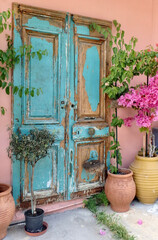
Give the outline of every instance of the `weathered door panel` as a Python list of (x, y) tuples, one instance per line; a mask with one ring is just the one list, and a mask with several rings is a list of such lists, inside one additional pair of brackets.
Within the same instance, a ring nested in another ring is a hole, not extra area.
[(43, 93), (36, 97), (24, 97), (24, 124), (28, 124), (57, 123), (59, 124), (60, 120), (60, 109), (58, 109), (59, 103), (59, 88), (58, 90), (59, 80), (60, 80), (58, 75), (59, 71), (60, 61), (59, 57), (60, 47), (58, 49), (58, 44), (61, 44), (61, 35), (47, 34), (28, 30), (24, 30), (23, 39), (27, 39), (26, 40), (25, 44), (34, 46), (34, 51), (38, 51), (39, 49), (42, 51), (47, 50), (47, 55), (43, 56), (41, 60), (39, 60), (37, 55), (29, 61), (25, 58), (25, 87), (31, 86), (37, 88), (41, 88)]
[[(19, 48), (21, 44), (32, 45), (35, 52), (39, 50), (44, 51), (46, 49), (47, 53), (40, 61), (36, 54), (36, 57), (29, 59), (26, 54), (18, 66), (17, 65), (14, 71), (14, 84), (24, 86), (24, 92), (27, 87), (41, 88), (44, 93), (37, 96), (36, 93), (34, 97), (26, 96), (19, 100), (17, 96), (14, 97), (14, 131), (16, 131), (19, 127), (22, 132), (27, 134), (29, 130), (35, 127), (40, 128), (46, 127), (50, 132), (55, 133), (57, 137), (54, 145), (46, 158), (39, 161), (36, 166), (35, 171), (34, 189), (39, 202), (43, 203), (43, 198), (47, 199), (47, 202), (53, 200), (64, 199), (66, 188), (66, 175), (65, 145), (65, 114), (66, 110), (63, 103), (66, 103), (66, 55), (67, 35), (65, 32), (65, 28), (66, 14), (58, 15), (58, 18), (53, 22), (54, 15), (47, 16), (48, 12), (40, 11), (36, 12), (36, 9), (22, 6), (20, 7), (15, 4), (14, 7), (15, 12), (14, 29), (14, 46)], [(15, 200), (21, 202), (21, 206), (27, 204), (27, 202), (30, 198), (30, 186), (29, 171), (31, 174), (31, 167), (23, 163), (21, 165), (17, 160), (13, 164), (13, 192)], [(57, 17), (57, 13), (55, 12), (55, 17)], [(21, 174), (16, 175), (18, 171)], [(21, 70), (21, 74), (19, 74), (19, 70)], [(18, 110), (20, 106), (21, 111)]]
[(88, 161), (98, 161), (98, 159), (101, 164), (104, 164), (105, 155), (104, 148), (104, 141), (88, 141), (84, 142), (80, 141), (82, 142), (76, 143), (77, 162), (77, 167), (78, 165), (77, 172), (77, 188), (79, 191), (83, 190), (83, 191), (90, 188), (99, 187), (102, 182), (103, 184), (104, 179), (103, 178), (104, 172), (98, 170), (100, 170), (101, 169), (87, 168), (90, 166), (84, 166), (84, 163)]
[(102, 91), (100, 87), (100, 80), (103, 77), (105, 69), (104, 67), (105, 55), (101, 56), (101, 53), (105, 54), (105, 40), (97, 40), (89, 37), (83, 38), (80, 36), (76, 35), (76, 48), (78, 48), (78, 80), (77, 93), (78, 103), (77, 120), (80, 121), (95, 120), (99, 119), (105, 121), (105, 98)]

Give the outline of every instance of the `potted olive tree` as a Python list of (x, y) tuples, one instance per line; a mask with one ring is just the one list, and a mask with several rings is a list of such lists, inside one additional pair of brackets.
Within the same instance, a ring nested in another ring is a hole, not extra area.
[(121, 127), (124, 121), (118, 117), (117, 106), (118, 108), (117, 100), (123, 95), (129, 91), (129, 87), (134, 76), (137, 76), (143, 74), (147, 76), (151, 75), (155, 75), (158, 68), (158, 63), (155, 59), (158, 53), (151, 47), (150, 51), (147, 49), (139, 51), (135, 50), (137, 39), (138, 38), (132, 37), (129, 42), (125, 42), (125, 37), (124, 39), (125, 32), (121, 29), (121, 25), (114, 19), (113, 24), (115, 28), (115, 33), (114, 35), (109, 27), (105, 29), (98, 25), (94, 23), (90, 26), (90, 30), (96, 30), (106, 38), (112, 50), (112, 59), (111, 63), (110, 74), (106, 76), (102, 79), (103, 85), (102, 85), (104, 94), (107, 94), (113, 104), (113, 112), (111, 122), (111, 130), (109, 134), (111, 137), (110, 145), (111, 155), (111, 159), (113, 159), (114, 164), (110, 164), (110, 168), (108, 171), (108, 176), (106, 180), (105, 187), (105, 192), (113, 210), (117, 212), (123, 212), (128, 211), (131, 202), (135, 196), (136, 189), (135, 184), (132, 177), (133, 173), (130, 169), (121, 169), (120, 167), (122, 164), (122, 159), (120, 145), (118, 139), (118, 127)]
[(48, 155), (48, 150), (51, 149), (52, 144), (53, 144), (55, 139), (55, 135), (50, 133), (47, 129), (44, 129), (40, 130), (36, 128), (32, 130), (30, 130), (29, 134), (22, 134), (19, 130), (11, 135), (9, 149), (8, 147), (9, 156), (15, 155), (16, 160), (20, 161), (24, 161), (31, 165), (32, 169), (31, 174), (31, 191), (30, 189), (31, 197), (31, 209), (30, 209), (25, 212), (26, 228), (25, 228), (27, 232), (34, 233), (41, 232), (43, 228), (43, 220), (44, 212), (41, 208), (36, 208), (36, 199), (35, 194), (33, 188), (34, 174), (34, 170), (37, 162)]

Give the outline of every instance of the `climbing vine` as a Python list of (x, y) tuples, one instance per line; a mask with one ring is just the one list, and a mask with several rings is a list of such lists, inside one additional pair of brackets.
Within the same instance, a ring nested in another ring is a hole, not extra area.
[[(139, 51), (139, 52), (135, 50), (136, 45), (138, 38), (132, 37), (127, 44), (124, 39), (125, 31), (121, 29), (121, 24), (114, 20), (113, 22), (115, 29), (116, 34), (113, 35), (110, 28), (103, 28), (95, 23), (90, 25), (90, 29), (91, 31), (95, 30), (104, 36), (106, 40), (109, 36), (109, 44), (111, 48), (113, 53), (111, 62), (112, 62), (109, 75), (102, 79), (103, 86), (103, 92), (107, 94), (109, 98), (113, 100), (117, 100), (120, 96), (128, 92), (131, 81), (134, 76), (142, 75), (143, 74), (147, 76), (151, 75), (151, 77), (155, 75), (158, 69), (158, 63), (157, 59), (158, 57), (158, 53), (151, 45), (146, 49)], [(122, 158), (120, 150), (120, 145), (116, 135), (117, 127), (121, 127), (124, 122), (123, 119), (119, 119), (117, 115), (117, 108), (112, 116), (111, 126), (115, 128), (109, 133), (112, 138), (110, 150), (111, 150), (111, 158), (113, 158), (117, 161), (115, 166), (110, 165), (111, 172), (116, 173), (118, 172), (118, 165), (122, 165)]]
[[(37, 89), (35, 87), (29, 88), (25, 88), (25, 92), (24, 90), (24, 86), (16, 86), (10, 81), (9, 80), (9, 76), (10, 70), (14, 68), (15, 65), (19, 63), (21, 58), (25, 56), (24, 55), (28, 57), (28, 59), (33, 58), (37, 55), (39, 60), (43, 59), (42, 58), (42, 55), (46, 55), (48, 51), (44, 50), (44, 51), (39, 50), (35, 52), (34, 53), (32, 45), (24, 45), (19, 47), (19, 49), (15, 49), (13, 46), (13, 41), (10, 35), (7, 35), (6, 38), (7, 47), (5, 51), (1, 49), (0, 50), (0, 89), (4, 90), (8, 96), (11, 92), (11, 88), (13, 94), (18, 94), (21, 98), (24, 92), (25, 96), (30, 94), (33, 98), (35, 94), (39, 95), (42, 91), (41, 87)], [(12, 12), (9, 10), (1, 12), (0, 15), (0, 34), (1, 34), (6, 30), (11, 30), (11, 25), (10, 20)], [(6, 110), (3, 106), (0, 106), (1, 114), (4, 115)]]

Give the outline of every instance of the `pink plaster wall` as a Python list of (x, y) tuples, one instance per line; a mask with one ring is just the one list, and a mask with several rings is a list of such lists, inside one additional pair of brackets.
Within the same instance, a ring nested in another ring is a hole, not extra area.
[(153, 19), (153, 34), (152, 36), (153, 44), (154, 46), (157, 42), (158, 44), (158, 2), (157, 0), (153, 0), (153, 11), (152, 9), (153, 15), (152, 13)]
[[(44, 0), (19, 0), (19, 3), (36, 6), (53, 10), (64, 11), (85, 16), (109, 20), (117, 19), (122, 25), (122, 27), (125, 31), (127, 40), (132, 36), (136, 36), (139, 40), (137, 47), (138, 51), (143, 48), (152, 43), (158, 42), (158, 18), (157, 14), (158, 6), (158, 1), (156, 0), (113, 0)], [(0, 95), (0, 106), (5, 106), (7, 109), (6, 116), (0, 116), (0, 182), (8, 183), (12, 183), (11, 168), (11, 162), (7, 155), (6, 149), (8, 146), (8, 134), (7, 129), (11, 124), (11, 97), (6, 95), (1, 92)], [(142, 143), (142, 137), (138, 130), (139, 129), (135, 126), (132, 128), (128, 128), (122, 127), (119, 133), (119, 137), (121, 145), (123, 157), (123, 166), (128, 166), (133, 159), (137, 152), (140, 148)], [(12, 0), (0, 0), (0, 12), (9, 8), (12, 9)], [(5, 48), (5, 40), (4, 35), (0, 34), (0, 42), (1, 48)], [(128, 114), (126, 113), (132, 114), (129, 110), (119, 110), (120, 117)], [(141, 81), (146, 78), (141, 77)], [(135, 82), (139, 79), (135, 79), (134, 83)]]

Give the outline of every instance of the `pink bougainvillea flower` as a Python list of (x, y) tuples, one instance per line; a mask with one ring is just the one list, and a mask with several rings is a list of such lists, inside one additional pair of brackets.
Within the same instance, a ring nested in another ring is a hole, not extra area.
[(124, 121), (125, 126), (126, 126), (130, 127), (133, 120), (135, 120), (137, 125), (141, 128), (146, 128), (151, 129), (152, 122), (158, 120), (158, 73), (157, 71), (156, 76), (150, 78), (149, 83), (148, 85), (144, 84), (139, 85), (139, 87), (129, 89), (129, 92), (124, 95), (121, 96), (118, 100), (118, 105), (129, 108), (134, 108), (137, 112), (137, 114), (132, 118), (125, 118)]
[(100, 228), (100, 233), (99, 231), (100, 235), (105, 235), (106, 233), (106, 231), (101, 229)]
[(132, 123), (133, 120), (134, 122), (134, 118), (133, 117), (129, 117), (122, 120), (124, 120), (124, 125), (127, 127), (131, 127)]
[(143, 223), (143, 222), (140, 218), (137, 222), (137, 224), (142, 225)]

